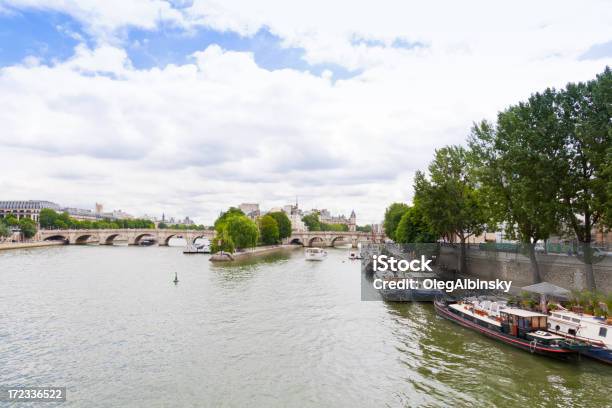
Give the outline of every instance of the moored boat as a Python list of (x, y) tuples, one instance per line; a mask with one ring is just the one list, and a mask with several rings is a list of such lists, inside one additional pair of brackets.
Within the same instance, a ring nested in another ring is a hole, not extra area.
[(306, 248), (305, 251), (305, 259), (309, 261), (320, 261), (324, 260), (327, 256), (327, 252), (324, 250), (320, 248), (316, 247), (311, 247), (313, 248)]
[(434, 303), (435, 310), (440, 316), (455, 322), (462, 326), (476, 331), (488, 337), (535, 354), (564, 359), (577, 357), (579, 346), (566, 341), (564, 337), (546, 331), (548, 315), (521, 309), (505, 307), (499, 310), (499, 316), (492, 315), (483, 310), (476, 308), (471, 302), (464, 302), (450, 303), (437, 299)]
[(548, 321), (548, 330), (567, 339), (585, 343), (589, 346), (579, 352), (583, 355), (612, 365), (612, 325), (610, 321), (599, 317), (577, 313), (565, 310), (556, 310), (551, 312)]

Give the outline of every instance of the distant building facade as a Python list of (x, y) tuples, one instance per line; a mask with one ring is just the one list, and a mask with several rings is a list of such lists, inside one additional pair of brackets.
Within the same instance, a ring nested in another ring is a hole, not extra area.
[(260, 216), (261, 214), (260, 210), (259, 205), (258, 203), (243, 203), (238, 206), (238, 207), (243, 213), (249, 217), (249, 218), (254, 219)]
[(38, 200), (29, 200), (25, 201), (0, 201), (0, 217), (3, 218), (10, 214), (16, 217), (17, 219), (26, 218), (32, 219), (34, 221), (38, 223), (41, 209), (48, 208), (57, 211), (61, 210), (59, 205), (50, 201)]

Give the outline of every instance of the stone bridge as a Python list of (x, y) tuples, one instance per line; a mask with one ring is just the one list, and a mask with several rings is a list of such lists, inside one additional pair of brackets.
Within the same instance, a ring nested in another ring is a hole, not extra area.
[(307, 232), (295, 232), (287, 239), (286, 243), (295, 244), (300, 244), (306, 247), (320, 246), (321, 247), (332, 247), (338, 245), (345, 245), (349, 244), (353, 247), (357, 247), (357, 243), (383, 243), (385, 239), (384, 234), (377, 234), (361, 232), (349, 232), (327, 231), (309, 231)]
[(184, 238), (188, 245), (193, 244), (196, 239), (201, 238), (213, 239), (215, 231), (206, 230), (185, 230), (163, 229), (80, 229), (76, 230), (70, 229), (68, 230), (39, 230), (38, 235), (40, 240), (62, 240), (69, 244), (86, 244), (96, 242), (101, 245), (113, 245), (114, 241), (118, 240), (127, 241), (128, 245), (137, 245), (144, 239), (151, 239), (157, 242), (158, 246), (167, 246), (171, 238)]

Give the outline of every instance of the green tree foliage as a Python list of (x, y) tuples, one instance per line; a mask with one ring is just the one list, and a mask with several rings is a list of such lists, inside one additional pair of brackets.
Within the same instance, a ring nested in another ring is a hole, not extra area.
[(226, 212), (222, 213), (215, 222), (216, 237), (212, 240), (214, 244), (210, 250), (222, 250), (230, 252), (229, 248), (242, 249), (256, 246), (259, 235), (259, 231), (257, 224), (244, 215), (242, 211), (236, 208), (232, 207)]
[(345, 232), (349, 230), (348, 225), (344, 224), (332, 224), (320, 222), (320, 230), (322, 231), (326, 231)]
[(12, 235), (12, 231), (11, 230), (7, 224), (5, 224), (3, 219), (0, 219), (0, 237), (9, 237)]
[(397, 227), (395, 233), (396, 242), (401, 243), (436, 243), (437, 237), (431, 230), (431, 228), (425, 217), (422, 209), (417, 205), (413, 205), (403, 214)]
[(234, 207), (230, 207), (227, 212), (222, 212), (215, 222), (214, 225), (215, 230), (218, 230), (219, 225), (225, 223), (229, 218), (234, 216), (236, 215), (240, 215), (244, 216), (245, 215), (243, 211), (238, 208)]
[(372, 226), (370, 225), (367, 225), (363, 226), (356, 226), (356, 231), (360, 232), (371, 233), (372, 231)]
[(4, 217), (4, 222), (9, 226), (18, 226), (19, 222), (19, 220), (14, 215), (10, 214), (9, 214)]
[(316, 211), (312, 213), (303, 217), (302, 220), (310, 232), (311, 231), (321, 231), (321, 225), (319, 219), (319, 215)]
[(158, 228), (161, 229), (167, 229), (168, 227), (168, 225), (164, 222), (159, 222), (158, 224)]
[(585, 83), (569, 84), (559, 94), (559, 111), (564, 139), (564, 148), (558, 156), (559, 162), (565, 165), (560, 192), (560, 198), (563, 205), (563, 215), (566, 222), (570, 225), (583, 248), (587, 286), (592, 292), (596, 289), (592, 265), (593, 257), (591, 247), (593, 227), (609, 221), (605, 214), (609, 211), (612, 199), (609, 193), (609, 167), (608, 154), (612, 144), (612, 72), (608, 66), (596, 79)]
[(27, 239), (31, 238), (36, 234), (37, 230), (36, 224), (35, 221), (34, 221), (29, 218), (23, 218), (19, 220), (19, 227), (23, 236)]
[(275, 218), (268, 214), (264, 216), (259, 219), (259, 224), (260, 238), (261, 242), (265, 245), (270, 245), (277, 244), (279, 241), (280, 232), (279, 234), (279, 226)]
[[(155, 228), (155, 223), (149, 220), (143, 219), (126, 219), (114, 220), (106, 219), (94, 221), (88, 220), (77, 220), (69, 215), (67, 212), (59, 213), (51, 209), (42, 209), (39, 216), (39, 224), (42, 229), (151, 229)], [(203, 226), (190, 226), (190, 229), (203, 229)]]
[(255, 222), (243, 215), (244, 216), (234, 216), (227, 219), (226, 225), (227, 231), (237, 249), (241, 249), (255, 247), (258, 241), (259, 231)]
[(482, 197), (492, 219), (497, 223), (504, 223), (506, 236), (512, 239), (518, 239), (527, 250), (531, 263), (533, 283), (541, 282), (540, 270), (535, 255), (535, 244), (540, 240), (545, 240), (559, 228), (560, 218), (560, 206), (557, 198), (563, 171), (563, 164), (554, 157), (563, 147), (563, 140), (556, 110), (556, 91), (548, 89), (544, 92), (532, 95), (527, 102), (514, 106), (499, 114), (496, 126), (485, 121), (473, 127), (470, 143), (474, 159), (473, 164), (474, 173), (481, 186)]
[(466, 250), (465, 245), (468, 238), (473, 235), (478, 235), (484, 231), (487, 219), (475, 182), (470, 176), (468, 159), (466, 150), (459, 146), (449, 146), (436, 150), (433, 162), (429, 166), (429, 179), (420, 170), (415, 177), (415, 199), (422, 208), (424, 216), (432, 231), (437, 236), (445, 236), (451, 239), (458, 237), (461, 243), (460, 272), (464, 273), (466, 269)]
[(393, 203), (386, 209), (384, 219), (383, 225), (386, 236), (394, 241), (396, 241), (395, 233), (402, 217), (409, 209), (409, 205), (402, 203)]
[(218, 231), (216, 235), (211, 244), (211, 252), (214, 253), (222, 251), (232, 253), (236, 250), (232, 239), (229, 235), (228, 230), (224, 228), (220, 231)]
[(292, 228), (291, 221), (287, 215), (283, 212), (273, 212), (268, 214), (270, 216), (275, 220), (278, 226), (279, 232), (279, 238), (282, 239), (290, 237), (292, 232)]

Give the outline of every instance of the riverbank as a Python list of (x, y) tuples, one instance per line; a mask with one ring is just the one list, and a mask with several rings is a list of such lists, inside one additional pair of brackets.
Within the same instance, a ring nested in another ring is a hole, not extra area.
[(60, 245), (64, 245), (64, 242), (60, 241), (41, 241), (37, 242), (31, 242), (9, 243), (4, 243), (0, 244), (0, 251), (3, 250), (19, 249), (30, 248), (43, 247)]
[(294, 250), (302, 247), (298, 245), (276, 245), (272, 246), (268, 246), (258, 247), (242, 252), (237, 252), (230, 255), (226, 254), (223, 255), (219, 254), (215, 254), (211, 256), (210, 261), (215, 262), (228, 262), (248, 259), (264, 255), (268, 255), (274, 253), (290, 250)]

